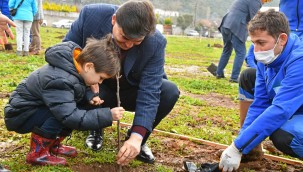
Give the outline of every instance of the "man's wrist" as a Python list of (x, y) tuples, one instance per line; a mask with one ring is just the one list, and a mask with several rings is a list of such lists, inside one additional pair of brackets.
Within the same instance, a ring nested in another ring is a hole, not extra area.
[(143, 141), (143, 136), (141, 134), (134, 132), (132, 132), (131, 135), (135, 135), (142, 139)]
[(131, 132), (133, 133), (134, 132), (139, 134), (144, 138), (147, 132), (147, 129), (142, 126), (133, 126)]

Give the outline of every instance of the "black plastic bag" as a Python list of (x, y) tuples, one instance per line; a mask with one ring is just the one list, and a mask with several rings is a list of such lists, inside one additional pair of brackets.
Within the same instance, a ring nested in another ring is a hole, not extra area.
[(184, 161), (183, 164), (186, 171), (187, 172), (221, 172), (221, 170), (219, 168), (219, 164), (217, 163), (204, 163), (200, 165), (202, 166), (198, 167), (192, 162), (186, 161)]

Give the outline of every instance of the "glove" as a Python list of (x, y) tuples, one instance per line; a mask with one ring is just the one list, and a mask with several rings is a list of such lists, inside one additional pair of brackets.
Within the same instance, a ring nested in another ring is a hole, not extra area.
[(232, 143), (228, 148), (224, 150), (222, 154), (220, 159), (219, 168), (222, 169), (223, 167), (223, 172), (231, 172), (238, 169), (240, 164), (242, 154), (236, 147), (234, 143)]

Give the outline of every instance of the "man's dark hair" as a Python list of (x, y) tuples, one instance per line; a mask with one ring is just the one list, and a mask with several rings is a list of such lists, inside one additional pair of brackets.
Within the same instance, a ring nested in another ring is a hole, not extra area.
[(260, 12), (249, 22), (248, 26), (248, 30), (251, 35), (253, 35), (256, 31), (260, 30), (263, 31), (267, 31), (269, 35), (270, 35), (276, 39), (278, 38), (281, 33), (286, 33), (288, 36), (290, 32), (289, 24), (288, 21), (286, 17), (283, 13), (272, 10), (269, 10), (264, 12)]
[(121, 5), (118, 9), (116, 13), (116, 21), (117, 23), (122, 29), (127, 38), (132, 39), (143, 37), (152, 33), (155, 31), (156, 21), (156, 17), (154, 11), (153, 5), (147, 0), (131, 0)]

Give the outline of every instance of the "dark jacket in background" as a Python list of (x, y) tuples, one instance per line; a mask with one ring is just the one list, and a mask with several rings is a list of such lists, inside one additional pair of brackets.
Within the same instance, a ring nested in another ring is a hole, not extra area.
[(243, 42), (246, 42), (246, 40), (248, 36), (247, 25), (248, 23), (255, 15), (262, 6), (262, 4), (261, 0), (235, 0), (229, 9), (227, 13), (223, 18), (221, 23), (219, 27), (219, 31), (221, 30), (220, 28), (223, 27), (228, 29)]

